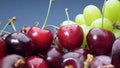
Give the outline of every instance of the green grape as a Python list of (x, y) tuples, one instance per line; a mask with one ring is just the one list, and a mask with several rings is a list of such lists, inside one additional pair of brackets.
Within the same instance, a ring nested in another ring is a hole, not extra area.
[(120, 37), (120, 29), (115, 29), (111, 32), (113, 32), (116, 38)]
[(65, 20), (65, 22), (64, 20), (60, 26), (64, 26), (73, 24), (77, 24), (73, 21), (69, 20)]
[(104, 13), (104, 17), (109, 18), (107, 19), (111, 20), (112, 23), (113, 21), (113, 23), (117, 21), (119, 18), (120, 20), (120, 1), (118, 0), (109, 0), (107, 1), (106, 1), (105, 6), (104, 10), (105, 8)]
[(91, 29), (90, 26), (83, 24), (81, 25), (80, 25), (83, 30), (84, 34), (84, 38), (82, 46), (84, 48), (88, 48), (87, 42), (86, 41), (86, 37), (90, 29)]
[(113, 30), (113, 26), (111, 21), (109, 19), (105, 18), (103, 20), (103, 24), (102, 22), (102, 18), (100, 18), (96, 19), (96, 20), (92, 22), (91, 27), (94, 27), (92, 28), (97, 27), (101, 28), (112, 31)]
[(101, 13), (98, 7), (94, 5), (89, 5), (85, 7), (83, 11), (83, 14), (87, 25), (91, 25), (92, 22), (96, 19), (101, 17)]
[(84, 17), (84, 15), (82, 14), (78, 14), (75, 18), (75, 22), (79, 25), (86, 24)]

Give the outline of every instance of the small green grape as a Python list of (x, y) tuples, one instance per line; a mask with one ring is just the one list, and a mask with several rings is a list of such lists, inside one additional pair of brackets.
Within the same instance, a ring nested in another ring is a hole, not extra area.
[(91, 26), (92, 28), (97, 27), (101, 28), (112, 31), (113, 30), (113, 26), (111, 21), (109, 19), (105, 18), (103, 20), (103, 24), (102, 22), (102, 18), (100, 18), (96, 19), (96, 20), (92, 22)]
[(120, 37), (120, 29), (115, 29), (111, 32), (113, 32), (116, 38)]
[(77, 24), (73, 21), (69, 20), (70, 21), (66, 20), (65, 21), (64, 20), (60, 26), (64, 26), (73, 24)]
[(84, 15), (82, 14), (78, 14), (75, 18), (75, 22), (79, 25), (86, 24), (84, 17)]
[(118, 0), (108, 0), (108, 2), (107, 0), (105, 4), (104, 17), (105, 17), (109, 19), (109, 21), (110, 19), (112, 23), (113, 21), (113, 23), (117, 21), (120, 17), (120, 1)]
[(84, 36), (82, 47), (84, 48), (88, 48), (87, 41), (86, 42), (86, 37), (90, 29), (91, 29), (90, 26), (83, 24), (81, 25), (79, 26), (81, 26), (83, 30)]
[(101, 13), (98, 7), (94, 5), (89, 5), (85, 7), (83, 11), (83, 14), (87, 25), (91, 25), (92, 22), (96, 19), (101, 17)]

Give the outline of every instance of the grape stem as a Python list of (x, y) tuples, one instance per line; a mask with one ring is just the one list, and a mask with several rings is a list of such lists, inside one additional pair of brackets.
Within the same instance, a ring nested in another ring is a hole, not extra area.
[(104, 23), (103, 25), (104, 21), (104, 16), (105, 6), (106, 0), (104, 0), (103, 8), (102, 13), (102, 26), (100, 27), (104, 28), (103, 27)]
[(54, 0), (50, 0), (48, 9), (46, 17), (43, 25), (42, 29), (44, 29), (48, 20), (48, 19), (50, 12), (51, 6)]

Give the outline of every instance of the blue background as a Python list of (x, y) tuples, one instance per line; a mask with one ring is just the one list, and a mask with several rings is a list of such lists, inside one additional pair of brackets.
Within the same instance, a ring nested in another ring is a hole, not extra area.
[[(44, 21), (46, 16), (49, 3), (49, 0), (0, 0), (0, 21), (2, 21), (2, 25), (0, 25), (0, 29), (2, 29), (7, 22), (9, 18), (14, 17), (12, 16), (16, 16), (17, 18), (17, 19), (14, 23), (18, 31), (22, 28), (23, 25), (32, 26), (34, 26), (34, 22), (38, 21), (39, 22), (40, 22), (39, 26), (42, 27)], [(48, 17), (48, 21), (47, 24), (56, 25), (54, 26), (59, 26), (63, 21), (67, 19), (66, 16), (65, 12), (65, 8), (68, 8), (69, 10), (70, 21), (71, 20), (75, 21), (75, 16), (78, 14), (82, 13), (85, 6), (90, 5), (92, 4), (97, 6), (101, 11), (103, 4), (103, 0), (55, 0), (55, 1), (52, 5), (49, 18)], [(7, 29), (7, 31), (12, 31), (12, 29), (10, 25)]]

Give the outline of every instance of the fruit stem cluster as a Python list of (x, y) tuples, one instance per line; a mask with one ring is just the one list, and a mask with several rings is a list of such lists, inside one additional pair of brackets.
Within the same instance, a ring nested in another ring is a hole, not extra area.
[(8, 25), (12, 25), (13, 30), (16, 32), (17, 31), (14, 25), (13, 21), (17, 20), (16, 19), (15, 15), (13, 18), (12, 16), (12, 18), (8, 20), (8, 22), (3, 28), (0, 33), (0, 35), (4, 32)]

